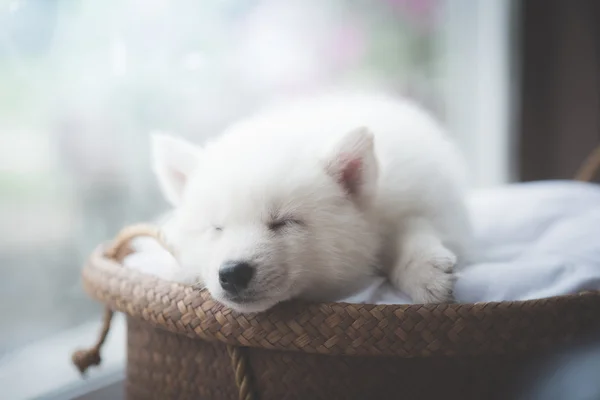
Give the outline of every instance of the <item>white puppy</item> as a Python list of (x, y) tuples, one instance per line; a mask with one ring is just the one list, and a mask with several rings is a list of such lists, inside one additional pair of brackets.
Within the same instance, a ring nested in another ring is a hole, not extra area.
[(369, 281), (369, 277), (379, 272), (387, 274), (394, 285), (417, 302), (443, 302), (451, 300), (454, 266), (464, 256), (470, 233), (463, 197), (464, 182), (462, 162), (454, 146), (430, 116), (411, 103), (382, 96), (360, 95), (327, 95), (293, 102), (233, 125), (223, 134), (201, 148), (181, 140), (162, 135), (153, 137), (153, 163), (163, 192), (174, 207), (173, 216), (163, 228), (182, 268), (173, 279), (207, 288), (215, 299), (241, 312), (261, 311), (287, 299), (335, 300), (354, 293)]

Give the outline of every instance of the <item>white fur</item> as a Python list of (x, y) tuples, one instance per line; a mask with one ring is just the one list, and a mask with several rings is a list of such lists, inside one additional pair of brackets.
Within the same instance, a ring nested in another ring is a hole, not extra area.
[[(387, 274), (393, 283), (416, 302), (442, 302), (451, 300), (454, 265), (465, 256), (470, 233), (463, 197), (464, 181), (462, 161), (453, 144), (430, 116), (412, 103), (383, 96), (361, 95), (328, 95), (300, 100), (277, 107), (235, 124), (201, 149), (174, 138), (159, 136), (154, 138), (154, 167), (165, 195), (175, 207), (173, 217), (165, 227), (166, 236), (176, 250), (182, 268), (176, 279), (208, 288), (215, 299), (242, 312), (261, 311), (290, 298), (335, 300), (351, 294), (363, 286), (370, 276), (381, 271)], [(252, 261), (257, 267), (244, 303), (232, 301), (220, 287), (218, 273), (221, 263), (234, 260)], [(277, 232), (270, 231), (267, 224), (280, 218), (292, 221)]]

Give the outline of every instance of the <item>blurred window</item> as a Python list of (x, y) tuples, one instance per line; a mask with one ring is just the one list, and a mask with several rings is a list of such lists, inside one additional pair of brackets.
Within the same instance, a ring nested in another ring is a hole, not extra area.
[[(123, 0), (83, 1), (51, 0), (20, 0), (0, 2), (0, 222), (0, 357), (6, 357), (40, 341), (91, 323), (93, 333), (72, 346), (94, 341), (101, 308), (83, 293), (79, 272), (84, 260), (97, 244), (113, 236), (124, 224), (149, 220), (167, 208), (156, 186), (148, 164), (148, 134), (154, 130), (171, 131), (198, 142), (221, 131), (228, 123), (279, 97), (310, 92), (323, 87), (383, 88), (413, 98), (462, 132), (458, 136), (471, 161), (481, 159), (489, 146), (473, 136), (481, 126), (469, 122), (477, 113), (496, 124), (496, 139), (505, 140), (507, 119), (502, 96), (489, 104), (481, 99), (491, 93), (472, 89), (482, 79), (502, 93), (507, 44), (503, 35), (509, 15), (503, 6), (487, 6), (463, 0), (227, 0), (213, 1)], [(482, 169), (492, 174), (479, 176), (482, 183), (505, 180), (505, 159)], [(480, 54), (493, 59), (501, 70), (490, 71)]]

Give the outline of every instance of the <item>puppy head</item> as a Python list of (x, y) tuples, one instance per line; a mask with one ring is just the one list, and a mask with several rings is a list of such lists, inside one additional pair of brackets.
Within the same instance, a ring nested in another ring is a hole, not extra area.
[(370, 211), (376, 187), (377, 165), (373, 149), (373, 135), (365, 129), (358, 129), (343, 136), (321, 157), (312, 153), (283, 151), (279, 148), (250, 147), (230, 142), (201, 149), (181, 140), (166, 136), (155, 136), (152, 141), (154, 169), (163, 193), (174, 207), (174, 216), (166, 235), (176, 251), (178, 259), (190, 283), (203, 282), (215, 299), (240, 312), (264, 311), (279, 302), (295, 297), (319, 299), (333, 299), (354, 290), (370, 269), (378, 249), (377, 235), (373, 230)]

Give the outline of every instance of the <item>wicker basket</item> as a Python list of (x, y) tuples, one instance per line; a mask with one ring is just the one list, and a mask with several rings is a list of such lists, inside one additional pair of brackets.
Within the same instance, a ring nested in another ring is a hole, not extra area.
[[(419, 399), (442, 398), (481, 399), (511, 399), (519, 386), (523, 371), (532, 368), (536, 360), (568, 343), (581, 339), (600, 329), (600, 293), (592, 292), (530, 301), (468, 304), (376, 305), (334, 303), (322, 304), (295, 302), (286, 303), (260, 314), (242, 315), (215, 302), (206, 291), (198, 292), (187, 286), (163, 281), (122, 266), (121, 261), (130, 251), (128, 241), (139, 234), (160, 238), (157, 231), (149, 227), (138, 226), (125, 229), (111, 245), (95, 251), (83, 271), (84, 286), (89, 294), (107, 306), (101, 338), (93, 348), (74, 353), (74, 361), (83, 373), (88, 366), (100, 363), (99, 351), (110, 325), (112, 310), (127, 313), (128, 331), (126, 394), (127, 399), (237, 399)], [(600, 163), (600, 148), (581, 169), (579, 179), (590, 179)]]

